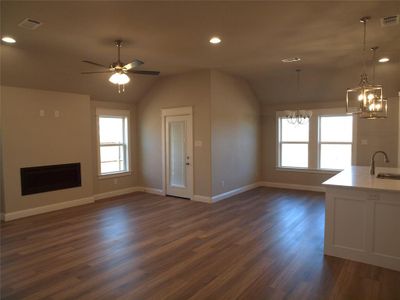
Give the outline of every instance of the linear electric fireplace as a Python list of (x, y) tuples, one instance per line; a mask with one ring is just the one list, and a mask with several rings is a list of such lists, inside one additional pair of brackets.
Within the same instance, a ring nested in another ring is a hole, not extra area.
[(53, 165), (23, 168), (20, 169), (21, 177), (21, 191), (22, 195), (26, 195), (51, 191), (81, 186), (81, 172), (80, 163), (72, 163), (68, 164)]

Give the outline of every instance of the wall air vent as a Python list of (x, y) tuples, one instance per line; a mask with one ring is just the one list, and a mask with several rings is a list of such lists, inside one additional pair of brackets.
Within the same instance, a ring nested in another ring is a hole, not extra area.
[(17, 25), (23, 28), (30, 30), (34, 30), (41, 26), (43, 23), (37, 20), (32, 19), (30, 18), (26, 18)]
[(397, 25), (400, 23), (400, 15), (394, 15), (390, 16), (387, 16), (380, 19), (381, 23), (381, 27), (386, 27), (390, 26)]

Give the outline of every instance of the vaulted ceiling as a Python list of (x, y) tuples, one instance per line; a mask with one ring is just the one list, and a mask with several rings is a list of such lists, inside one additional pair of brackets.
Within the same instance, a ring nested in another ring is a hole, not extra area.
[[(97, 67), (83, 64), (80, 60), (87, 59), (108, 65), (115, 60), (116, 52), (113, 42), (117, 37), (126, 41), (122, 50), (122, 60), (129, 63), (134, 57), (146, 62), (141, 68), (161, 71), (161, 77), (201, 69), (218, 69), (247, 79), (261, 101), (272, 102), (343, 100), (345, 88), (357, 84), (361, 68), (362, 26), (358, 19), (365, 15), (373, 16), (368, 25), (368, 46), (379, 46), (378, 55), (390, 57), (391, 62), (377, 65), (377, 79), (386, 86), (387, 96), (395, 96), (400, 89), (400, 25), (382, 28), (379, 21), (382, 16), (400, 14), (400, 1), (366, 2), (334, 2), (330, 1), (310, 2), (247, 2), (206, 1), (166, 2), (139, 2), (51, 1), (41, 2), (1, 1), (1, 29), (2, 35), (11, 35), (17, 39), (16, 45), (1, 45), (1, 83), (8, 85), (89, 94), (95, 99), (114, 101), (138, 101), (159, 78), (134, 75), (124, 94), (118, 94), (117, 89), (109, 83), (107, 74), (81, 75), (80, 71), (97, 71)], [(27, 17), (42, 21), (43, 25), (33, 32), (19, 27), (18, 23)], [(297, 97), (295, 68), (301, 68), (301, 96)], [(301, 63), (283, 64), (280, 59), (297, 56), (302, 58)], [(215, 34), (222, 38), (222, 43), (215, 46), (209, 44), (208, 39)]]

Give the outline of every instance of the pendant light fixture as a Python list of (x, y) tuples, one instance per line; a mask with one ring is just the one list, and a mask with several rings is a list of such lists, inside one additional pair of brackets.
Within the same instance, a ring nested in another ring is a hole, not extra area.
[(384, 110), (383, 99), (383, 90), (381, 85), (371, 84), (369, 83), (367, 74), (366, 57), (366, 44), (367, 22), (372, 18), (368, 16), (361, 18), (360, 21), (363, 25), (364, 30), (363, 41), (363, 69), (360, 78), (360, 82), (358, 87), (347, 89), (346, 98), (346, 109), (348, 113), (360, 114), (360, 117), (365, 118), (376, 118), (367, 116), (377, 115), (376, 114), (378, 108), (380, 113)]
[[(306, 110), (286, 110), (285, 113), (285, 118), (287, 119), (288, 123), (295, 125), (296, 124), (301, 125), (303, 124), (310, 119), (312, 115), (312, 111)], [(297, 97), (299, 97), (300, 93), (300, 75), (301, 69), (296, 69), (297, 87)]]
[[(367, 104), (367, 106), (364, 111), (360, 113), (360, 118), (371, 119), (387, 118), (387, 99), (383, 98), (384, 97), (380, 98), (375, 94), (374, 94), (372, 99), (368, 99)], [(376, 86), (375, 85), (375, 72), (376, 52), (379, 47), (376, 46), (371, 48), (371, 51), (373, 52), (372, 73), (372, 85)]]

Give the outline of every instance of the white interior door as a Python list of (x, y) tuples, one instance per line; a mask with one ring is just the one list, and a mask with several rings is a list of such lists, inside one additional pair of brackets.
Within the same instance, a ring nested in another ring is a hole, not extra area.
[(183, 116), (167, 116), (165, 120), (166, 154), (165, 152), (166, 162), (166, 194), (186, 198), (192, 198), (193, 194), (193, 159), (192, 124), (192, 115), (185, 115)]

